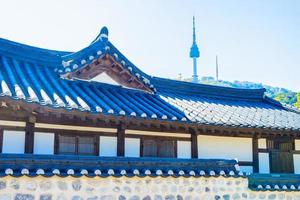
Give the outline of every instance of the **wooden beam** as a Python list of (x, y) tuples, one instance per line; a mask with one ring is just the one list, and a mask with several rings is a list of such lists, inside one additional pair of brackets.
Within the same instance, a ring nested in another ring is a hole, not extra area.
[(3, 143), (3, 129), (0, 129), (0, 153), (2, 153)]
[(191, 129), (189, 131), (191, 135), (191, 157), (194, 158), (198, 158), (198, 137), (195, 130)]
[(26, 121), (25, 134), (25, 153), (31, 154), (33, 153), (34, 143), (34, 123), (28, 121), (27, 123)]
[(259, 171), (259, 164), (258, 149), (258, 139), (256, 136), (254, 138), (253, 136), (252, 143), (253, 161), (253, 171), (254, 173), (258, 173)]
[(123, 123), (121, 123), (118, 128), (117, 131), (117, 156), (122, 156), (122, 158), (125, 154), (125, 127)]

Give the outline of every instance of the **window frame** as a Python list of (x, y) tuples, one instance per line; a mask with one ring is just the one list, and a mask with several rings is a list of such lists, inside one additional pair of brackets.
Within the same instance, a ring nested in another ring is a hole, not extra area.
[[(60, 155), (68, 155), (85, 156), (98, 156), (99, 154), (99, 135), (93, 134), (86, 134), (70, 133), (58, 132), (60, 133), (55, 133), (55, 140), (54, 144), (55, 148), (55, 154)], [(74, 154), (60, 153), (60, 141), (59, 137), (61, 136), (71, 137), (75, 137), (75, 152)], [(79, 151), (79, 138), (82, 137), (88, 137), (93, 138), (93, 146), (94, 150), (92, 154), (80, 154)]]
[(153, 158), (177, 158), (177, 141), (179, 141), (179, 139), (177, 138), (168, 137), (150, 136), (142, 136), (137, 138), (140, 138), (140, 157), (145, 157), (144, 154), (144, 141), (147, 140), (153, 140), (157, 142), (158, 141), (173, 141), (174, 143), (174, 157), (162, 157), (158, 156), (159, 152), (159, 143), (157, 143), (157, 152), (156, 156), (153, 156)]

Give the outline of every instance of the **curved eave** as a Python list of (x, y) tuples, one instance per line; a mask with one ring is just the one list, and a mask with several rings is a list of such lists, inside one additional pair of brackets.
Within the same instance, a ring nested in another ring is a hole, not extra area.
[(7, 56), (12, 57), (15, 59), (17, 59), (30, 62), (39, 63), (50, 65), (52, 66), (61, 65), (61, 61), (60, 57), (64, 55), (69, 54), (70, 52), (45, 49), (23, 44), (0, 38), (0, 54)]

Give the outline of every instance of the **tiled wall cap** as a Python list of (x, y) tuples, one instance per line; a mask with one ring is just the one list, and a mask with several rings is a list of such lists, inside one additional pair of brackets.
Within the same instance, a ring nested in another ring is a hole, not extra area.
[(5, 170), (5, 174), (8, 175), (13, 175), (13, 170), (9, 168)]
[(124, 60), (122, 60), (121, 63), (124, 67), (125, 65), (126, 64)]
[(218, 173), (222, 176), (224, 176), (226, 173), (222, 170)]
[(151, 171), (147, 169), (146, 171), (145, 169), (145, 173), (144, 171), (145, 175), (151, 175)]
[(174, 174), (173, 170), (168, 170), (168, 175), (174, 175)]
[(106, 51), (110, 50), (110, 48), (111, 47), (107, 46), (105, 48)]
[(211, 170), (209, 174), (212, 176), (215, 176), (216, 175), (215, 171)]
[(109, 169), (107, 173), (109, 174), (107, 175), (114, 175), (114, 170), (113, 169)]
[(67, 172), (68, 175), (74, 175), (74, 173), (75, 173), (73, 169), (68, 169)]
[(176, 121), (174, 120), (177, 120), (177, 118), (178, 117), (174, 116), (173, 115), (172, 120)]
[(297, 188), (293, 185), (291, 185), (290, 188), (291, 190), (295, 190)]
[(206, 174), (204, 170), (201, 170), (199, 174), (202, 176), (204, 176)]
[(101, 55), (102, 53), (102, 51), (100, 49), (98, 52), (97, 50), (97, 55)]
[(122, 175), (126, 175), (127, 171), (126, 173), (126, 170), (121, 170), (120, 173)]
[(140, 173), (138, 169), (134, 169), (136, 170), (133, 170), (133, 174), (135, 175), (139, 175)]
[(45, 173), (43, 169), (38, 169), (36, 172), (37, 175), (44, 175)]
[(182, 176), (186, 173), (182, 170), (181, 170), (177, 173), (181, 176)]
[(274, 187), (274, 189), (279, 190), (281, 188), (276, 184)]
[(189, 175), (194, 176), (195, 176), (195, 171), (191, 170), (189, 173)]
[(156, 170), (156, 175), (160, 176), (161, 175), (163, 174), (162, 170)]
[(270, 185), (266, 185), (265, 187), (268, 191), (269, 189), (270, 191), (271, 187)]
[(146, 113), (142, 113), (141, 116), (142, 118), (146, 118), (147, 116), (147, 114)]
[(24, 175), (28, 175), (29, 174), (29, 170), (25, 168), (21, 170), (21, 174)]
[(84, 175), (88, 175), (88, 171), (86, 169), (82, 169), (80, 173), (80, 174)]
[(53, 169), (52, 173), (56, 175), (59, 175), (60, 174), (60, 170), (58, 169)]
[(101, 175), (101, 170), (97, 169), (94, 171), (94, 174), (98, 176)]
[(283, 185), (282, 188), (283, 190), (287, 190), (288, 189), (286, 185)]
[(128, 70), (132, 72), (132, 67), (128, 67)]
[(230, 171), (229, 174), (230, 176), (234, 176), (235, 174), (235, 172), (234, 171)]
[(263, 189), (263, 186), (262, 185), (258, 185), (257, 188), (258, 189)]

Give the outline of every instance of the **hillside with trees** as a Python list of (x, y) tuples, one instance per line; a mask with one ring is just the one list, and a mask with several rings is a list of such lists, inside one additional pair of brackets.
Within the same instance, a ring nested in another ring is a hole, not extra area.
[[(293, 107), (300, 109), (300, 90), (299, 92), (295, 92), (284, 88), (268, 86), (260, 83), (256, 83), (245, 81), (233, 81), (233, 82), (221, 80), (217, 81), (212, 77), (202, 77), (200, 81), (200, 83), (214, 85), (215, 85), (238, 88), (252, 89), (265, 88), (266, 90), (266, 95), (280, 102), (285, 105)], [(179, 80), (191, 82), (191, 79), (185, 79), (179, 78)]]

